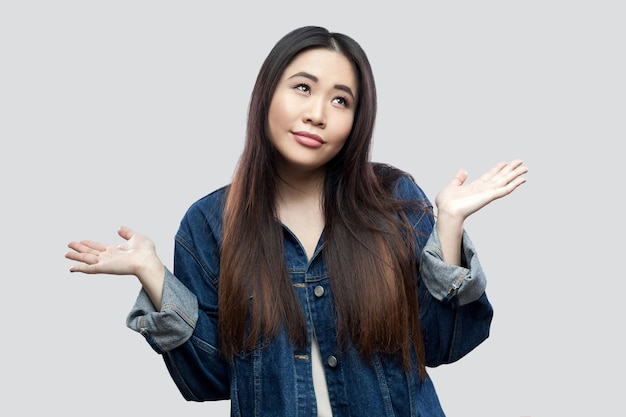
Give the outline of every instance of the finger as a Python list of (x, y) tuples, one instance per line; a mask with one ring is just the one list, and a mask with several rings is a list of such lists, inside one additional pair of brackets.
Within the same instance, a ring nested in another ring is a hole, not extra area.
[(452, 180), (452, 184), (459, 186), (463, 184), (466, 180), (468, 176), (468, 172), (464, 169), (459, 169), (454, 176)]
[(517, 179), (522, 179), (522, 182), (516, 184), (519, 186), (526, 180), (521, 176), (528, 172), (528, 168), (522, 165), (522, 160), (514, 160), (509, 163), (507, 169), (503, 170), (504, 180), (506, 185)]
[(98, 255), (89, 253), (73, 252), (67, 252), (65, 255), (66, 258), (74, 261), (81, 262), (85, 264), (94, 264), (98, 262)]
[(504, 166), (501, 173), (506, 175), (513, 172), (519, 172), (517, 173), (527, 169), (524, 167), (522, 167), (522, 161), (518, 159), (517, 159), (510, 162)]
[(507, 184), (513, 179), (522, 175), (528, 171), (527, 167), (522, 166), (523, 162), (519, 159), (515, 159), (508, 163), (502, 162), (498, 163), (491, 169), (484, 174), (480, 179), (486, 182), (489, 181), (494, 181), (500, 184)]
[(76, 251), (76, 252), (96, 254), (106, 250), (107, 245), (98, 242), (88, 241), (82, 241), (78, 242), (69, 242), (68, 247)]
[(120, 226), (120, 228), (118, 230), (118, 235), (126, 240), (128, 240), (132, 238), (135, 233), (133, 230), (125, 226)]
[(90, 265), (88, 264), (75, 264), (77, 265), (73, 265), (70, 269), (70, 272), (79, 272), (89, 274), (94, 274), (99, 273), (98, 266), (97, 264)]
[(511, 193), (521, 185), (525, 183), (526, 179), (522, 177), (518, 177), (513, 180), (505, 185), (501, 187), (497, 190), (497, 198), (499, 198), (507, 195)]
[(515, 169), (523, 164), (523, 161), (520, 159), (515, 159), (511, 161), (510, 161), (508, 165), (514, 169)]
[(487, 182), (491, 180), (497, 175), (502, 172), (502, 170), (506, 168), (509, 165), (505, 162), (500, 162), (494, 166), (478, 178), (482, 181)]
[(522, 161), (520, 160), (518, 160), (516, 164), (514, 166), (514, 172), (518, 175), (516, 176), (522, 175), (528, 172), (528, 167), (522, 165)]

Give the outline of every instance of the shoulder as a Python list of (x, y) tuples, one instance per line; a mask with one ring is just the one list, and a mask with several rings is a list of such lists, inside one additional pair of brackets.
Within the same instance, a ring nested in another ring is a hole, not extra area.
[(209, 216), (216, 214), (220, 216), (223, 210), (226, 194), (227, 186), (223, 186), (200, 198), (193, 203), (188, 209), (185, 216), (194, 216), (198, 215)]
[(423, 190), (417, 183), (412, 175), (407, 172), (387, 164), (375, 164), (374, 171), (379, 178), (384, 187), (391, 195), (394, 202), (395, 209), (404, 213), (407, 220), (420, 237), (421, 245), (425, 244), (424, 236), (429, 236), (434, 225), (434, 213), (432, 204)]
[(374, 172), (383, 186), (391, 191), (395, 199), (403, 201), (410, 201), (422, 203), (428, 207), (432, 206), (426, 194), (423, 190), (417, 183), (412, 175), (407, 172), (389, 164), (376, 162), (371, 164)]
[(211, 230), (213, 234), (221, 235), (222, 222), (226, 193), (228, 186), (223, 186), (200, 198), (190, 205), (182, 219), (178, 234), (181, 235), (190, 235), (195, 233), (193, 232)]

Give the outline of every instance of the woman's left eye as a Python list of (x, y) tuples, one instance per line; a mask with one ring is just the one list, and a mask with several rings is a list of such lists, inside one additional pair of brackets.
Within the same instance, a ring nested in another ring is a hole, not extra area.
[(346, 106), (348, 105), (347, 99), (344, 97), (340, 96), (333, 99), (333, 102), (341, 105)]

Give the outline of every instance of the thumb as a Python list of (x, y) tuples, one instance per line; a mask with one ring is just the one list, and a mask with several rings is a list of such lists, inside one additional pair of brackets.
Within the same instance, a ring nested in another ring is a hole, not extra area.
[(459, 169), (454, 176), (452, 180), (452, 183), (458, 186), (462, 185), (466, 180), (468, 176), (468, 172), (464, 169)]
[(131, 239), (132, 237), (135, 233), (133, 230), (125, 226), (120, 226), (118, 230), (118, 235), (127, 240)]

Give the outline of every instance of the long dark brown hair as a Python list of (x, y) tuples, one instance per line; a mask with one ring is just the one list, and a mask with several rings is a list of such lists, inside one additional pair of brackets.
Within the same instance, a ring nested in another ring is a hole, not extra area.
[(303, 345), (308, 342), (306, 323), (285, 264), (276, 260), (283, 259), (283, 233), (276, 209), (277, 181), (277, 153), (268, 136), (267, 116), (272, 97), (282, 73), (297, 55), (306, 50), (324, 48), (343, 54), (354, 66), (358, 82), (358, 98), (352, 130), (342, 150), (327, 164), (323, 195), (323, 208), (325, 219), (323, 255), (325, 259), (335, 300), (340, 343), (352, 342), (366, 358), (376, 351), (394, 354), (400, 351), (406, 371), (411, 367), (411, 344), (415, 348), (420, 376), (425, 377), (425, 357), (418, 311), (415, 243), (401, 203), (393, 198), (391, 185), (402, 172), (370, 163), (370, 150), (377, 108), (376, 90), (370, 63), (360, 45), (348, 36), (309, 26), (296, 29), (279, 40), (262, 65), (250, 99), (245, 146), (227, 193), (221, 254), (219, 290), (219, 321), (222, 352), (228, 357), (253, 348), (258, 341), (272, 338), (284, 327), (295, 344)]

